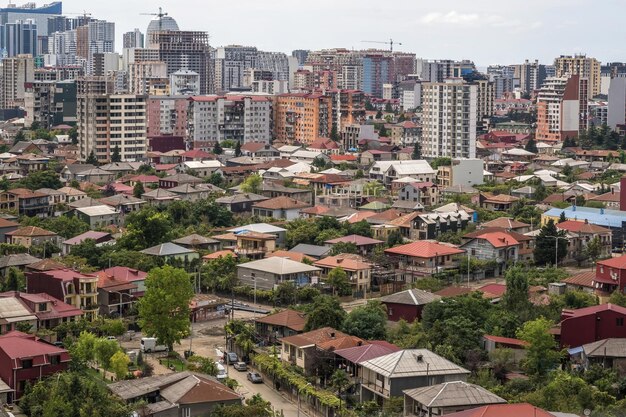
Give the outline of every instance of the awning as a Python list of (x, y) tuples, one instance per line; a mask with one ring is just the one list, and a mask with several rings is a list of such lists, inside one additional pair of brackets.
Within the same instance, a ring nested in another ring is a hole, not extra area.
[(571, 356), (573, 356), (581, 354), (583, 351), (583, 347), (581, 346), (579, 347), (577, 347), (568, 349), (568, 354)]
[(11, 323), (13, 323), (25, 321), (37, 321), (37, 317), (33, 315), (29, 316), (19, 316), (15, 317), (3, 318), (0, 322)]

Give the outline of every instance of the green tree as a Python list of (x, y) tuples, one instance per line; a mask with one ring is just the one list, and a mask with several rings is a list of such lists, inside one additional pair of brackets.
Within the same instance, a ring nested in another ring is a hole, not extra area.
[(307, 305), (307, 321), (305, 325), (305, 331), (313, 330), (324, 327), (331, 327), (335, 329), (339, 329), (341, 328), (346, 315), (346, 311), (342, 308), (338, 298), (325, 295), (321, 295), (314, 298), (312, 303)]
[(504, 309), (525, 317), (531, 312), (531, 303), (529, 300), (529, 280), (528, 276), (521, 266), (515, 265), (507, 270), (505, 274), (506, 290), (502, 298), (502, 302)]
[(335, 267), (329, 272), (327, 277), (326, 282), (331, 286), (333, 295), (339, 295), (341, 296), (350, 294), (351, 286), (349, 281), (348, 276), (344, 269), (340, 267)]
[(125, 353), (121, 351), (116, 351), (110, 359), (110, 365), (111, 369), (116, 375), (117, 380), (122, 380), (128, 373), (128, 366), (131, 362), (129, 358)]
[(422, 157), (422, 152), (421, 145), (419, 141), (416, 141), (414, 147), (411, 158), (413, 160), (420, 160)]
[(218, 141), (216, 141), (213, 148), (213, 152), (215, 155), (219, 155), (223, 153), (223, 150)]
[[(100, 366), (106, 371), (109, 371), (111, 368), (111, 362), (112, 358), (115, 353), (120, 351), (120, 347), (119, 343), (115, 340), (111, 340), (104, 338), (97, 338), (94, 348), (95, 357)], [(103, 378), (106, 376), (103, 372)]]
[(263, 183), (263, 179), (260, 174), (255, 173), (247, 177), (242, 183), (240, 187), (241, 192), (257, 194), (261, 191)]
[(230, 255), (223, 256), (210, 260), (203, 265), (201, 269), (201, 275), (202, 285), (206, 288), (214, 292), (217, 291), (229, 292), (236, 286), (238, 281), (236, 268), (237, 264), (237, 259)]
[(24, 413), (30, 417), (64, 417), (68, 416), (79, 417), (126, 417), (133, 414), (133, 405), (124, 403), (120, 398), (114, 395), (105, 385), (82, 372), (73, 371), (57, 373), (53, 378), (45, 378), (40, 380), (24, 394), (20, 401), (20, 407)]
[(371, 226), (366, 220), (362, 220), (354, 223), (346, 223), (346, 235), (354, 234), (371, 238), (373, 235), (372, 231)]
[(78, 143), (78, 131), (76, 126), (74, 126), (68, 131), (68, 135), (73, 145), (77, 145)]
[(31, 190), (35, 190), (41, 188), (45, 188), (58, 189), (63, 187), (58, 175), (55, 171), (51, 170), (43, 170), (41, 171), (36, 171), (29, 174), (26, 177), (19, 181), (19, 183), (22, 187), (27, 188)]
[(121, 159), (120, 149), (118, 145), (116, 145), (113, 150), (113, 151), (111, 155), (111, 162), (114, 163), (121, 162), (122, 158)]
[(129, 213), (126, 218), (126, 224), (127, 232), (119, 239), (119, 244), (122, 248), (136, 250), (141, 250), (169, 241), (171, 238), (174, 225), (167, 213), (158, 212), (154, 207), (148, 207), (136, 212)]
[(79, 364), (87, 364), (95, 359), (95, 347), (98, 339), (92, 332), (82, 331), (79, 336), (75, 343), (74, 342), (70, 348), (71, 356), (73, 362), (77, 362)]
[(241, 144), (238, 140), (235, 146), (235, 157), (238, 157), (242, 155), (241, 146)]
[(551, 218), (541, 229), (540, 232), (536, 238), (534, 253), (535, 264), (540, 265), (553, 264), (555, 261), (555, 251), (556, 253), (557, 262), (562, 260), (567, 255), (567, 243), (566, 232), (563, 230), (558, 230), (554, 222)]
[(553, 323), (542, 316), (534, 320), (526, 322), (517, 333), (517, 337), (527, 343), (526, 352), (526, 356), (523, 362), (524, 369), (529, 375), (540, 378), (546, 377), (547, 373), (557, 366), (561, 357), (561, 353), (556, 350), (557, 346), (554, 336), (550, 333)]
[(88, 156), (85, 162), (87, 163), (85, 164), (90, 164), (96, 166), (100, 165), (99, 164), (97, 159), (93, 150), (92, 150)]
[(193, 289), (188, 275), (184, 270), (166, 266), (159, 268), (155, 268), (148, 273), (145, 282), (146, 289), (145, 294), (139, 301), (138, 305), (139, 317), (139, 323), (144, 334), (150, 337), (156, 337), (160, 343), (165, 344), (172, 352), (174, 343), (180, 343), (181, 339), (189, 334), (190, 320), (189, 302), (193, 296)]
[(24, 130), (19, 130), (14, 138), (13, 144), (15, 145), (16, 144), (22, 141), (25, 141), (25, 135), (23, 131)]
[(435, 170), (440, 166), (450, 166), (452, 165), (452, 161), (450, 157), (438, 157), (433, 159), (430, 163), (431, 167)]
[(301, 243), (313, 244), (320, 230), (314, 220), (308, 219), (295, 219), (287, 223), (286, 228), (287, 229), (286, 236), (286, 243), (288, 247), (293, 247)]
[(133, 190), (133, 196), (137, 198), (141, 198), (141, 197), (145, 192), (145, 190), (142, 182), (139, 181), (134, 185)]
[(220, 173), (218, 172), (214, 172), (208, 177), (207, 182), (217, 187), (221, 187), (224, 183), (224, 179)]
[(14, 267), (10, 267), (8, 270), (7, 275), (3, 284), (1, 287), (3, 291), (18, 291), (22, 292), (26, 290), (26, 279), (24, 273), (18, 269)]
[(100, 326), (100, 330), (103, 335), (110, 336), (121, 336), (125, 333), (126, 329), (126, 325), (122, 319), (102, 319)]
[(349, 254), (357, 254), (358, 252), (358, 247), (352, 242), (340, 242), (333, 244), (330, 254), (333, 256), (344, 253)]
[(346, 317), (343, 326), (343, 331), (349, 334), (367, 340), (384, 340), (386, 335), (387, 315), (386, 306), (379, 301), (368, 301), (367, 305), (355, 307)]
[(609, 299), (609, 303), (617, 305), (622, 307), (626, 307), (626, 296), (623, 292), (618, 289), (614, 291), (611, 295)]
[(566, 212), (562, 211), (559, 217), (558, 223), (562, 223), (566, 221), (567, 221), (567, 219), (565, 215), (565, 213)]
[(531, 137), (528, 141), (525, 147), (525, 150), (532, 153), (537, 154), (538, 152), (536, 141)]
[(338, 133), (337, 124), (335, 123), (333, 123), (330, 134), (330, 139), (336, 142), (340, 140), (340, 137)]
[(380, 196), (386, 191), (386, 189), (384, 185), (377, 181), (368, 181), (363, 187), (363, 193), (369, 196), (379, 197)]
[(194, 355), (188, 358), (188, 369), (191, 371), (201, 372), (201, 373), (212, 376), (217, 376), (218, 370), (216, 362), (210, 358), (206, 358), (201, 356)]
[(600, 240), (598, 236), (596, 236), (587, 243), (584, 249), (584, 254), (587, 259), (594, 265), (602, 253), (602, 245)]

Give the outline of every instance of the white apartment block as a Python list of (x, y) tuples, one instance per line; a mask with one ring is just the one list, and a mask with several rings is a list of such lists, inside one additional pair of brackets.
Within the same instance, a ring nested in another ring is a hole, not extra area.
[(466, 83), (458, 79), (449, 79), (442, 83), (424, 83), (422, 91), (423, 125), (422, 148), (423, 156), (430, 158), (440, 157), (469, 158), (476, 158), (476, 141), (478, 90), (477, 85)]
[(190, 97), (188, 112), (188, 139), (194, 142), (211, 142), (227, 140), (235, 140), (241, 143), (252, 142), (269, 142), (272, 134), (272, 101), (270, 97), (264, 96), (257, 96), (229, 95), (223, 96), (211, 95)]
[[(93, 151), (99, 162), (110, 162), (114, 150), (118, 147), (122, 161), (140, 161), (145, 158), (147, 149), (146, 95), (99, 93), (93, 90), (87, 93), (83, 90), (79, 94), (77, 104), (77, 124), (79, 136), (79, 149), (80, 159), (84, 162)], [(108, 86), (102, 83), (103, 91), (112, 89), (110, 80)]]

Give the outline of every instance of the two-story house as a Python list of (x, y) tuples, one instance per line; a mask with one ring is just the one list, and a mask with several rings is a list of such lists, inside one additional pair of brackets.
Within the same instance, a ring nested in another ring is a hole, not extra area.
[(98, 280), (98, 276), (87, 275), (68, 269), (57, 269), (59, 270), (39, 271), (26, 272), (27, 288), (27, 292), (31, 294), (45, 293), (68, 304), (81, 309), (86, 320), (92, 320), (97, 317), (99, 308), (97, 299), (98, 293), (97, 284)]
[(241, 284), (251, 287), (256, 286), (257, 289), (269, 290), (284, 282), (292, 282), (297, 286), (309, 285), (313, 281), (313, 277), (319, 278), (320, 268), (291, 260), (286, 258), (276, 257), (271, 257), (244, 263), (237, 265), (237, 276)]
[(465, 381), (469, 375), (469, 371), (426, 349), (410, 349), (392, 353), (372, 359), (361, 364), (363, 373), (360, 394), (361, 401), (375, 401), (383, 403), (393, 397), (402, 396), (404, 390), (422, 387), (454, 381)]
[(344, 349), (367, 344), (367, 342), (357, 337), (351, 336), (329, 327), (325, 327), (305, 333), (289, 336), (279, 340), (282, 344), (281, 355), (281, 360), (286, 363), (292, 364), (302, 369), (306, 375), (310, 375), (314, 367), (320, 363), (326, 356), (323, 352), (332, 352), (339, 349)]
[(399, 280), (409, 283), (413, 282), (420, 277), (430, 275), (442, 270), (458, 267), (459, 261), (458, 257), (466, 252), (453, 245), (432, 241), (417, 241), (415, 242), (390, 248), (385, 250), (385, 254), (389, 255), (392, 263), (395, 267), (396, 273)]
[(580, 254), (591, 241), (597, 238), (600, 245), (601, 251), (599, 255), (600, 258), (610, 257), (612, 250), (612, 230), (595, 224), (590, 224), (587, 220), (583, 221), (578, 221), (568, 220), (556, 224), (557, 228), (577, 235), (574, 251)]
[(18, 214), (33, 217), (47, 217), (51, 215), (52, 209), (52, 205), (50, 205), (49, 198), (46, 194), (35, 192), (22, 188), (17, 188), (0, 193), (0, 209), (17, 211)]
[(497, 211), (506, 211), (511, 209), (512, 205), (521, 199), (510, 195), (504, 194), (495, 195), (491, 193), (479, 193), (480, 207), (490, 210)]
[(359, 254), (365, 256), (371, 253), (379, 246), (383, 245), (385, 242), (380, 240), (374, 239), (364, 236), (354, 234), (338, 238), (328, 240), (323, 243), (327, 246), (330, 247), (339, 243), (343, 243), (354, 244), (357, 248)]
[(427, 304), (441, 300), (441, 296), (432, 293), (424, 290), (413, 288), (381, 297), (380, 301), (385, 305), (389, 321), (397, 321), (404, 320), (408, 322), (413, 322), (421, 319), (423, 309)]
[(385, 161), (375, 162), (369, 172), (370, 179), (378, 180), (386, 186), (390, 186), (394, 180), (405, 177), (412, 177), (418, 182), (436, 182), (436, 171), (424, 160), (402, 160), (400, 161)]
[(276, 313), (255, 319), (255, 329), (258, 336), (270, 344), (276, 343), (279, 339), (299, 334), (303, 332), (306, 324), (306, 315), (302, 312), (290, 309), (286, 309)]
[(216, 203), (223, 206), (233, 213), (239, 213), (252, 212), (253, 205), (259, 202), (263, 201), (268, 200), (268, 197), (252, 193), (238, 193), (231, 196), (220, 197), (215, 200)]
[(561, 347), (568, 347), (572, 348), (600, 340), (610, 338), (626, 338), (626, 308), (611, 303), (573, 310), (565, 309), (561, 313), (560, 332), (559, 338)]
[(67, 370), (70, 360), (69, 352), (62, 348), (42, 342), (36, 336), (14, 331), (0, 336), (0, 379), (5, 382), (14, 392), (10, 394), (10, 403), (18, 399), (23, 395), (27, 384), (33, 384), (45, 377)]
[(439, 203), (439, 188), (434, 182), (412, 182), (404, 185), (398, 192), (398, 200), (415, 203), (419, 203), (424, 207), (430, 207)]
[(411, 237), (421, 240), (435, 239), (443, 233), (450, 232), (456, 233), (466, 228), (471, 219), (470, 215), (462, 210), (452, 212), (434, 212), (425, 214), (421, 214), (413, 218), (412, 223), (412, 229), (410, 232)]
[(321, 268), (322, 280), (335, 268), (341, 268), (347, 273), (348, 279), (352, 287), (352, 292), (355, 293), (363, 294), (370, 290), (371, 286), (371, 273), (374, 265), (361, 256), (356, 254), (351, 254), (343, 253), (338, 255), (326, 257), (314, 262), (314, 265)]
[(626, 293), (626, 255), (621, 256), (598, 261), (596, 265), (595, 277), (592, 283), (595, 289), (600, 290), (606, 293), (611, 293), (617, 290), (623, 293)]
[[(13, 318), (0, 326), (0, 335), (16, 329), (16, 324), (23, 322), (29, 323), (32, 327), (32, 330), (43, 329), (52, 329), (63, 323), (77, 320), (83, 315), (83, 311), (73, 306), (63, 302), (45, 293), (34, 294), (12, 291), (0, 293), (0, 304), (8, 303), (12, 303), (16, 308), (8, 309), (2, 308), (3, 313), (0, 313), (0, 324), (2, 324), (2, 314), (10, 311)], [(32, 322), (32, 317), (36, 317), (36, 322)], [(17, 311), (20, 316), (15, 316)], [(17, 303), (22, 306), (20, 308)]]
[(460, 246), (463, 249), (469, 253), (471, 257), (485, 261), (495, 261), (497, 266), (494, 272), (496, 276), (503, 274), (508, 265), (519, 261), (519, 252), (522, 244), (511, 235), (505, 232), (487, 232), (485, 233), (476, 234), (473, 238)]
[(180, 246), (170, 242), (166, 242), (143, 250), (140, 252), (148, 255), (158, 257), (164, 260), (165, 263), (172, 264), (179, 264), (187, 266), (193, 261), (199, 259), (199, 253), (194, 250)]
[(43, 244), (47, 242), (50, 242), (57, 245), (59, 241), (59, 236), (55, 233), (36, 226), (26, 226), (5, 234), (6, 238), (6, 243), (23, 246), (27, 248)]
[(252, 205), (252, 214), (256, 216), (279, 219), (293, 220), (300, 217), (300, 210), (311, 206), (310, 204), (284, 196), (280, 196), (263, 201), (257, 202)]

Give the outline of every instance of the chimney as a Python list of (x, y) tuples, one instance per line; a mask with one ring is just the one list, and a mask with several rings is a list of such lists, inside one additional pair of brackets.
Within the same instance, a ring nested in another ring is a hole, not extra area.
[(626, 189), (626, 177), (622, 177), (619, 181), (619, 209), (622, 211), (626, 210), (626, 192), (621, 192)]
[(423, 362), (423, 355), (421, 354), (419, 354), (415, 356), (417, 362), (421, 362), (419, 363)]
[(335, 332), (331, 332), (330, 335), (330, 336), (333, 340), (335, 337)]

